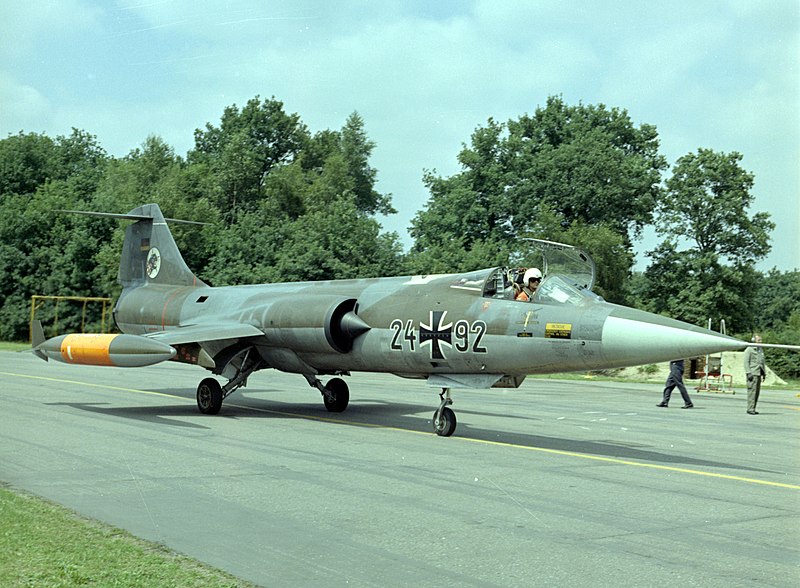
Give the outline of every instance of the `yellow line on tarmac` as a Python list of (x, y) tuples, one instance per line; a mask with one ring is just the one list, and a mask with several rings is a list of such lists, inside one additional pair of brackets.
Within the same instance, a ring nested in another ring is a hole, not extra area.
[(614, 458), (598, 456), (575, 452), (530, 446), (486, 440), (459, 437), (458, 439), (470, 442), (513, 447), (521, 449), (568, 456), (617, 464), (669, 471), (738, 481), (771, 486), (800, 490), (800, 485), (790, 484), (730, 475), (678, 467), (644, 463)]
[(147, 391), (129, 388), (111, 386), (103, 384), (97, 384), (79, 381), (54, 378), (6, 372), (0, 372), (1, 375), (59, 383), (71, 384), (84, 387), (89, 387), (112, 390), (171, 398), (177, 398), (186, 399), (179, 396), (157, 392)]
[[(776, 487), (800, 490), (800, 485), (783, 483), (692, 469), (630, 461), (621, 459), (591, 455), (583, 453), (502, 442), (464, 437), (453, 437), (451, 441), (469, 442), (493, 446), (509, 447), (526, 450), (630, 466), (702, 476)], [(241, 409), (302, 419), (370, 428), (377, 428), (405, 433), (430, 436), (434, 433), (368, 423), (363, 423), (331, 418), (300, 414), (229, 403), (228, 406)], [(5, 372), (0, 372), (2, 375), (89, 387), (157, 396), (173, 399), (189, 400), (177, 395), (77, 381)]]
[[(789, 484), (758, 479), (677, 467), (637, 462), (615, 458), (596, 456), (583, 453), (529, 446), (505, 442), (487, 440), (464, 437), (455, 437), (451, 440), (514, 448), (605, 462), (609, 463), (655, 469), (701, 476), (718, 478), (769, 486), (800, 490), (800, 485)], [(429, 436), (434, 433), (368, 423), (362, 423), (337, 419), (298, 414), (259, 408), (255, 407), (231, 404), (230, 406), (262, 412), (303, 419), (373, 428), (378, 428), (406, 433)]]

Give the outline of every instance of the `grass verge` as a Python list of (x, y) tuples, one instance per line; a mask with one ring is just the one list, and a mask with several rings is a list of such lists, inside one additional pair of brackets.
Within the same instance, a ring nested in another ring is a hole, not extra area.
[(0, 587), (50, 586), (55, 587), (89, 586), (152, 587), (224, 587), (253, 588), (254, 585), (176, 553), (160, 545), (141, 540), (124, 531), (82, 517), (60, 506), (27, 494), (15, 492), (6, 487), (0, 487)]
[(28, 343), (6, 342), (0, 341), (0, 351), (21, 351), (26, 350), (31, 348), (31, 345)]

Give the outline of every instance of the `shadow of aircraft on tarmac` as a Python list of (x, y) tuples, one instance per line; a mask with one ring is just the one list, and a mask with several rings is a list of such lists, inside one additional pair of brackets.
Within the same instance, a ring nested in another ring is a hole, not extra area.
[[(217, 419), (302, 419), (320, 422), (327, 426), (346, 426), (368, 428), (385, 428), (419, 434), (431, 431), (430, 407), (423, 404), (388, 402), (367, 399), (363, 402), (352, 403), (346, 413), (333, 415), (320, 407), (318, 403), (287, 403), (267, 400), (240, 393), (238, 402), (228, 402), (225, 414), (210, 418), (197, 414), (189, 403), (181, 405), (118, 407), (104, 407), (99, 403), (50, 403), (102, 415), (137, 420), (155, 424), (196, 429), (212, 429)], [(462, 422), (460, 439), (492, 443), (510, 448), (525, 448), (655, 464), (664, 464), (674, 467), (701, 467), (767, 473), (781, 473), (770, 470), (695, 458), (683, 455), (664, 453), (632, 446), (628, 443), (609, 440), (587, 440), (503, 431), (478, 427)], [(194, 400), (189, 395), (184, 396), (169, 390), (159, 390), (159, 394)], [(209, 426), (201, 425), (198, 421), (207, 422)]]

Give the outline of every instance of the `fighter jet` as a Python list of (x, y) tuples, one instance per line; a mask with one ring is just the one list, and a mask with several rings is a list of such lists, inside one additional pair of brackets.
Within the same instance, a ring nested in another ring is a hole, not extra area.
[(219, 414), (225, 398), (244, 385), (255, 371), (270, 368), (301, 375), (321, 393), (325, 408), (333, 413), (346, 410), (350, 391), (342, 377), (358, 371), (391, 373), (404, 378), (423, 379), (440, 393), (432, 421), (435, 434), (452, 436), (457, 422), (452, 408), (452, 388), (519, 387), (527, 375), (604, 369), (653, 363), (745, 348), (752, 344), (663, 316), (608, 303), (592, 292), (596, 268), (590, 256), (575, 247), (542, 241), (542, 281), (529, 301), (514, 300), (514, 274), (499, 266), (467, 273), (217, 287), (206, 285), (187, 267), (170, 232), (167, 222), (157, 204), (145, 204), (125, 214), (83, 213), (133, 221), (126, 230), (118, 278), (124, 289), (112, 312), (121, 334), (69, 334), (46, 340), (40, 324), (33, 324), (33, 351), (38, 357), (77, 364), (139, 367), (168, 360), (199, 365), (218, 377), (203, 378), (195, 393), (200, 413)]

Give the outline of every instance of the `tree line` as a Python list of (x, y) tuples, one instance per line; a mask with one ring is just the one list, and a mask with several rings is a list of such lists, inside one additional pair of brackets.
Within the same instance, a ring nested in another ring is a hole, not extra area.
[[(147, 136), (142, 145), (121, 158), (109, 156), (92, 134), (75, 128), (67, 137), (21, 132), (0, 141), (0, 339), (27, 339), (31, 294), (118, 297), (116, 277), (124, 223), (55, 212), (69, 208), (123, 213), (145, 202), (158, 202), (167, 217), (211, 223), (201, 228), (176, 225), (171, 230), (188, 264), (202, 280), (215, 285), (347, 278), (462, 271), (532, 260), (528, 236), (572, 244), (587, 250), (597, 262), (597, 292), (610, 301), (646, 309), (700, 325), (724, 319), (730, 331), (743, 336), (758, 328), (769, 342), (800, 342), (800, 272), (756, 272), (754, 264), (768, 255), (773, 224), (765, 212), (752, 212), (754, 175), (741, 167), (742, 155), (701, 148), (678, 159), (671, 168), (660, 151), (656, 126), (634, 123), (624, 109), (581, 103), (571, 105), (554, 95), (532, 113), (502, 123), (491, 119), (476, 128), (457, 156), (461, 171), (445, 178), (429, 170), (422, 177), (431, 197), (410, 224), (411, 249), (405, 253), (397, 233), (383, 231), (375, 215), (393, 214), (391, 195), (376, 190), (377, 170), (369, 163), (375, 144), (367, 135), (363, 119), (354, 111), (341, 128), (311, 132), (296, 113), (287, 113), (279, 99), (254, 97), (243, 106), (225, 107), (220, 119), (194, 131), (194, 146), (183, 158), (158, 136)], [(633, 242), (646, 226), (652, 226), (663, 241), (649, 253), (645, 272), (634, 272)], [(800, 377), (799, 354), (780, 353), (767, 358), (783, 375)], [(63, 329), (74, 328), (79, 318), (63, 316)], [(99, 323), (99, 314), (92, 310), (90, 320)], [(53, 308), (42, 308), (45, 320)]]

